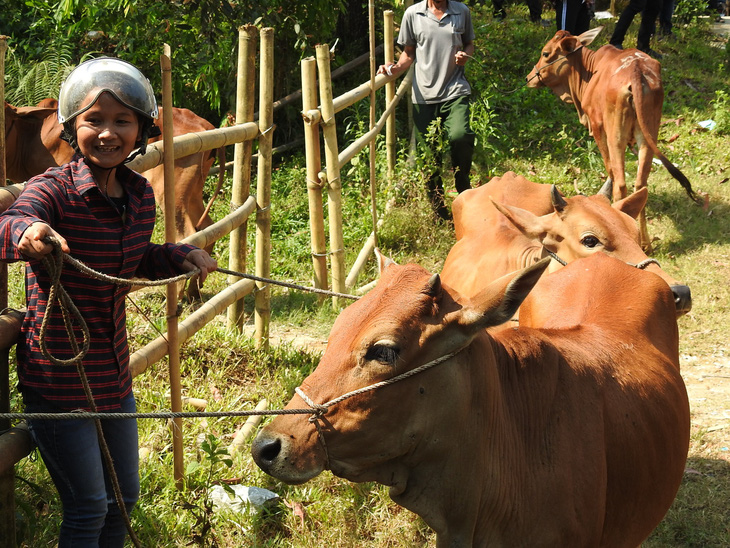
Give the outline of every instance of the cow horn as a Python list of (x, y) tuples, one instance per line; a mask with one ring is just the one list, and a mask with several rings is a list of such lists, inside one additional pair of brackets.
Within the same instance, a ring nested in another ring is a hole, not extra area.
[(552, 204), (556, 211), (561, 212), (567, 205), (567, 203), (558, 190), (554, 183), (551, 187), (551, 198)]
[(611, 178), (608, 178), (599, 191), (597, 195), (602, 195), (609, 199), (609, 202), (612, 198), (612, 194), (613, 184)]
[(425, 293), (430, 296), (435, 297), (440, 293), (441, 287), (441, 282), (439, 274), (435, 272), (430, 278), (425, 288)]

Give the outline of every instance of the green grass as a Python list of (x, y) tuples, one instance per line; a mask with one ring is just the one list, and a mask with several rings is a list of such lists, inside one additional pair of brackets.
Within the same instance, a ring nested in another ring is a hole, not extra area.
[[(208, 458), (202, 444), (211, 433), (225, 448), (244, 420), (235, 418), (184, 421), (185, 462), (191, 465), (183, 491), (174, 488), (169, 427), (162, 421), (140, 420), (140, 446), (149, 454), (141, 463), (142, 497), (131, 518), (144, 546), (359, 547), (435, 546), (435, 537), (419, 518), (391, 502), (384, 487), (373, 484), (352, 484), (326, 473), (302, 486), (287, 486), (265, 475), (255, 466), (247, 450), (234, 456), (232, 466)], [(726, 347), (730, 293), (730, 150), (727, 133), (701, 131), (697, 122), (721, 116), (724, 110), (715, 108), (716, 90), (728, 90), (729, 50), (712, 46), (706, 26), (677, 27), (678, 41), (656, 45), (662, 53), (666, 98), (659, 146), (709, 198), (707, 210), (693, 204), (663, 168), (655, 166), (649, 181), (648, 228), (654, 239), (654, 255), (668, 272), (692, 286), (694, 305), (692, 312), (679, 320), (684, 373), (689, 377), (717, 361), (717, 388), (728, 361)], [(578, 122), (574, 107), (562, 104), (550, 92), (519, 87), (553, 30), (528, 24), (526, 7), (511, 4), (506, 24), (493, 23), (488, 5), (474, 7), (478, 63), (471, 64), (468, 74), (479, 96), (474, 112), (480, 141), (472, 179), (479, 183), (510, 169), (537, 182), (556, 183), (566, 194), (595, 192), (602, 185), (603, 166), (593, 140)], [(285, 344), (260, 352), (247, 336), (225, 330), (225, 317), (218, 318), (180, 349), (183, 395), (208, 399), (208, 411), (251, 409), (265, 397), (273, 409), (284, 406), (301, 380), (315, 367), (319, 355)], [(721, 417), (729, 399), (693, 398), (692, 439), (687, 473), (675, 503), (645, 547), (721, 547), (730, 545), (730, 462), (727, 420)], [(449, 226), (434, 224), (423, 192), (422, 160), (411, 169), (402, 153), (394, 181), (380, 183), (378, 205), (381, 216), (389, 200), (392, 205), (378, 234), (380, 248), (399, 263), (414, 261), (437, 272), (455, 239)], [(272, 213), (273, 247), (271, 270), (274, 278), (310, 285), (312, 279), (305, 175), (303, 157), (297, 153), (278, 164), (273, 174)], [(54, 488), (37, 457), (18, 463), (16, 489), (21, 545), (35, 548), (54, 545), (61, 512)], [(315, 295), (277, 289), (272, 290), (272, 330), (285, 329), (324, 339), (336, 316), (328, 300), (321, 304)], [(343, 174), (346, 263), (349, 269), (371, 229), (364, 154), (363, 162)], [(206, 495), (209, 484), (228, 480), (269, 489), (281, 496), (282, 502), (263, 512), (250, 515), (206, 511)], [(128, 305), (130, 340), (134, 351), (158, 336), (150, 321), (164, 330), (164, 290), (147, 290), (131, 295), (145, 315)], [(140, 411), (167, 410), (167, 360), (163, 360), (134, 381)], [(11, 305), (22, 306), (22, 281), (20, 267), (11, 264)], [(206, 298), (226, 286), (225, 276), (213, 274), (203, 291)], [(222, 267), (227, 265), (227, 240), (220, 241), (214, 251)], [(378, 276), (372, 259), (358, 281), (362, 285)], [(284, 502), (302, 504), (305, 514), (303, 525)], [(718, 405), (718, 420), (707, 422), (703, 405)], [(225, 215), (228, 196), (217, 201), (213, 218)], [(609, 22), (593, 49), (607, 42), (613, 23)], [(636, 174), (636, 157), (628, 154), (627, 173)], [(250, 250), (254, 244), (255, 224), (248, 224)], [(624, 45), (634, 45), (637, 20)], [(251, 324), (252, 298), (247, 296), (245, 306)], [(22, 410), (18, 396), (13, 393), (13, 410)], [(339, 143), (349, 142), (353, 135), (343, 135)], [(356, 112), (349, 126), (358, 127)], [(399, 112), (400, 136), (405, 123)]]

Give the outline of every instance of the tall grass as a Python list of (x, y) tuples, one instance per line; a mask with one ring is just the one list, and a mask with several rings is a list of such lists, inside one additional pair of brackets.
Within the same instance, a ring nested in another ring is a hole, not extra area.
[[(727, 410), (728, 383), (721, 384), (722, 375), (730, 376), (727, 348), (730, 259), (730, 151), (726, 134), (701, 129), (698, 122), (723, 115), (721, 90), (727, 91), (729, 61), (727, 51), (701, 24), (677, 28), (678, 40), (656, 45), (665, 55), (663, 64), (666, 98), (659, 146), (708, 197), (708, 208), (695, 206), (662, 167), (656, 165), (649, 180), (648, 224), (661, 267), (693, 287), (694, 311), (679, 320), (682, 362), (687, 380), (703, 376), (722, 393), (692, 394), (693, 422), (689, 469), (674, 505), (645, 547), (721, 547), (730, 545), (730, 473)], [(302, 486), (287, 486), (261, 473), (246, 451), (234, 456), (231, 465), (210, 455), (211, 444), (225, 447), (243, 421), (233, 418), (185, 421), (185, 460), (188, 465), (184, 490), (176, 490), (172, 476), (172, 457), (169, 427), (160, 421), (140, 420), (140, 446), (146, 455), (141, 463), (142, 496), (131, 518), (144, 546), (359, 547), (435, 546), (435, 537), (419, 518), (391, 502), (384, 487), (374, 484), (352, 484), (326, 473)], [(553, 30), (529, 24), (525, 6), (514, 5), (505, 24), (492, 22), (489, 6), (474, 6), (478, 58), (468, 68), (476, 94), (474, 121), (480, 142), (473, 175), (475, 185), (510, 169), (537, 182), (556, 183), (565, 194), (596, 192), (605, 175), (594, 141), (578, 121), (572, 106), (563, 105), (548, 90), (530, 90), (520, 86)], [(219, 318), (181, 348), (183, 395), (208, 399), (208, 410), (252, 409), (264, 397), (273, 409), (284, 406), (302, 379), (314, 368), (320, 354), (284, 342), (268, 352), (257, 351), (248, 336), (226, 330), (224, 318)], [(379, 232), (379, 247), (398, 262), (415, 261), (437, 272), (455, 239), (449, 225), (435, 223), (424, 195), (423, 163), (409, 161), (403, 151), (394, 181), (380, 180), (378, 208), (385, 221)], [(305, 172), (301, 155), (294, 155), (279, 164), (273, 173), (272, 226), (273, 234), (272, 277), (309, 284), (311, 277)], [(16, 497), (22, 546), (53, 546), (62, 510), (42, 462), (33, 456), (17, 465)], [(337, 314), (326, 300), (322, 305), (314, 295), (274, 289), (272, 334), (303, 333), (323, 341)], [(371, 228), (366, 171), (355, 166), (343, 175), (346, 263), (351, 265)], [(268, 509), (241, 514), (212, 509), (207, 493), (212, 484), (230, 482), (262, 487), (277, 493), (282, 499)], [(161, 291), (149, 290), (131, 295), (144, 314), (129, 306), (129, 328), (133, 351), (158, 335), (150, 323), (164, 326), (164, 299)], [(140, 411), (168, 409), (166, 365), (163, 361), (134, 381)], [(22, 273), (16, 265), (11, 267), (15, 306), (22, 304)], [(224, 276), (212, 275), (203, 293), (210, 294), (226, 285)], [(221, 265), (226, 266), (226, 240), (214, 248)], [(610, 21), (593, 48), (605, 44), (614, 25)], [(378, 277), (371, 260), (359, 283)], [(636, 173), (636, 157), (628, 154), (627, 173)], [(218, 200), (216, 218), (223, 216), (228, 197)], [(359, 114), (355, 113), (347, 124), (357, 128)], [(18, 396), (14, 394), (13, 409), (22, 410)], [(632, 32), (624, 45), (633, 46), (636, 34)], [(715, 379), (704, 375), (713, 366)], [(292, 509), (303, 509), (302, 519)]]

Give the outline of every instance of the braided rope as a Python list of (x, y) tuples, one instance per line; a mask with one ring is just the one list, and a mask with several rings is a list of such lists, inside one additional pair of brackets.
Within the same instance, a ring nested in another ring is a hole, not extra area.
[(311, 417), (307, 420), (315, 425), (318, 435), (319, 440), (323, 447), (325, 454), (326, 467), (330, 468), (330, 460), (326, 443), (323, 432), (321, 428), (320, 420), (330, 407), (347, 399), (376, 389), (382, 387), (387, 386), (408, 378), (442, 363), (452, 358), (469, 345), (465, 345), (457, 350), (426, 363), (413, 369), (391, 378), (346, 393), (323, 404), (317, 404), (299, 387), (295, 387), (295, 391), (310, 408)]

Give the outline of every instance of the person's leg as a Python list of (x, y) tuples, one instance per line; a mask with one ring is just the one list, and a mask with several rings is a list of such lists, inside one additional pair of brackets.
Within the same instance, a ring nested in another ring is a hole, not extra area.
[(556, 0), (554, 4), (555, 8), (556, 16), (556, 30), (558, 31), (567, 29), (567, 19), (568, 5), (567, 7), (568, 0)]
[(452, 166), (455, 172), (454, 176), (456, 189), (460, 193), (471, 188), (470, 175), (475, 139), (475, 135), (469, 125), (470, 113), (470, 99), (467, 95), (448, 101), (441, 106), (441, 114), (450, 145)]
[(505, 0), (493, 0), (493, 16), (501, 20), (505, 20), (507, 15), (505, 7)]
[(577, 9), (573, 24), (573, 29), (572, 33), (575, 35), (579, 35), (590, 29), (590, 22), (593, 16), (591, 9), (587, 2), (581, 2), (577, 8)]
[(451, 215), (445, 204), (443, 184), (441, 176), (442, 162), (441, 144), (439, 140), (440, 129), (434, 134), (429, 134), (431, 124), (435, 121), (441, 127), (438, 111), (439, 105), (429, 104), (419, 104), (413, 103), (413, 119), (416, 129), (417, 141), (429, 151), (433, 160), (432, 169), (426, 181), (426, 188), (429, 200), (436, 215), (443, 219), (449, 219)]
[(532, 22), (537, 22), (541, 21), (542, 17), (542, 0), (527, 0), (527, 3), (529, 11), (529, 17)]
[[(130, 514), (139, 496), (138, 432), (136, 419), (127, 419), (123, 420), (107, 420), (102, 422), (102, 427), (105, 439), (114, 463), (114, 467), (127, 513)], [(112, 485), (105, 468), (105, 481), (108, 509), (106, 519), (99, 540), (99, 548), (122, 548), (127, 534), (127, 527), (120, 511)], [(131, 413), (136, 411), (135, 397), (131, 394), (121, 402), (122, 407), (121, 411)]]
[(672, 34), (672, 20), (675, 4), (674, 0), (663, 0), (659, 16), (659, 25), (661, 34), (668, 36)]
[(630, 0), (629, 4), (623, 11), (620, 16), (613, 33), (609, 41), (610, 44), (620, 48), (623, 46), (623, 41), (635, 15), (642, 12), (646, 4), (646, 0)]
[(29, 429), (52, 479), (58, 491), (63, 508), (63, 518), (59, 535), (59, 548), (95, 548), (99, 546), (99, 536), (104, 524), (107, 512), (107, 499), (102, 460), (98, 445), (96, 428), (93, 420), (30, 420)]
[(643, 11), (642, 12), (641, 22), (637, 38), (637, 49), (648, 53), (651, 51), (650, 46), (650, 41), (656, 30), (656, 20), (660, 10), (661, 10), (661, 0), (647, 0)]

